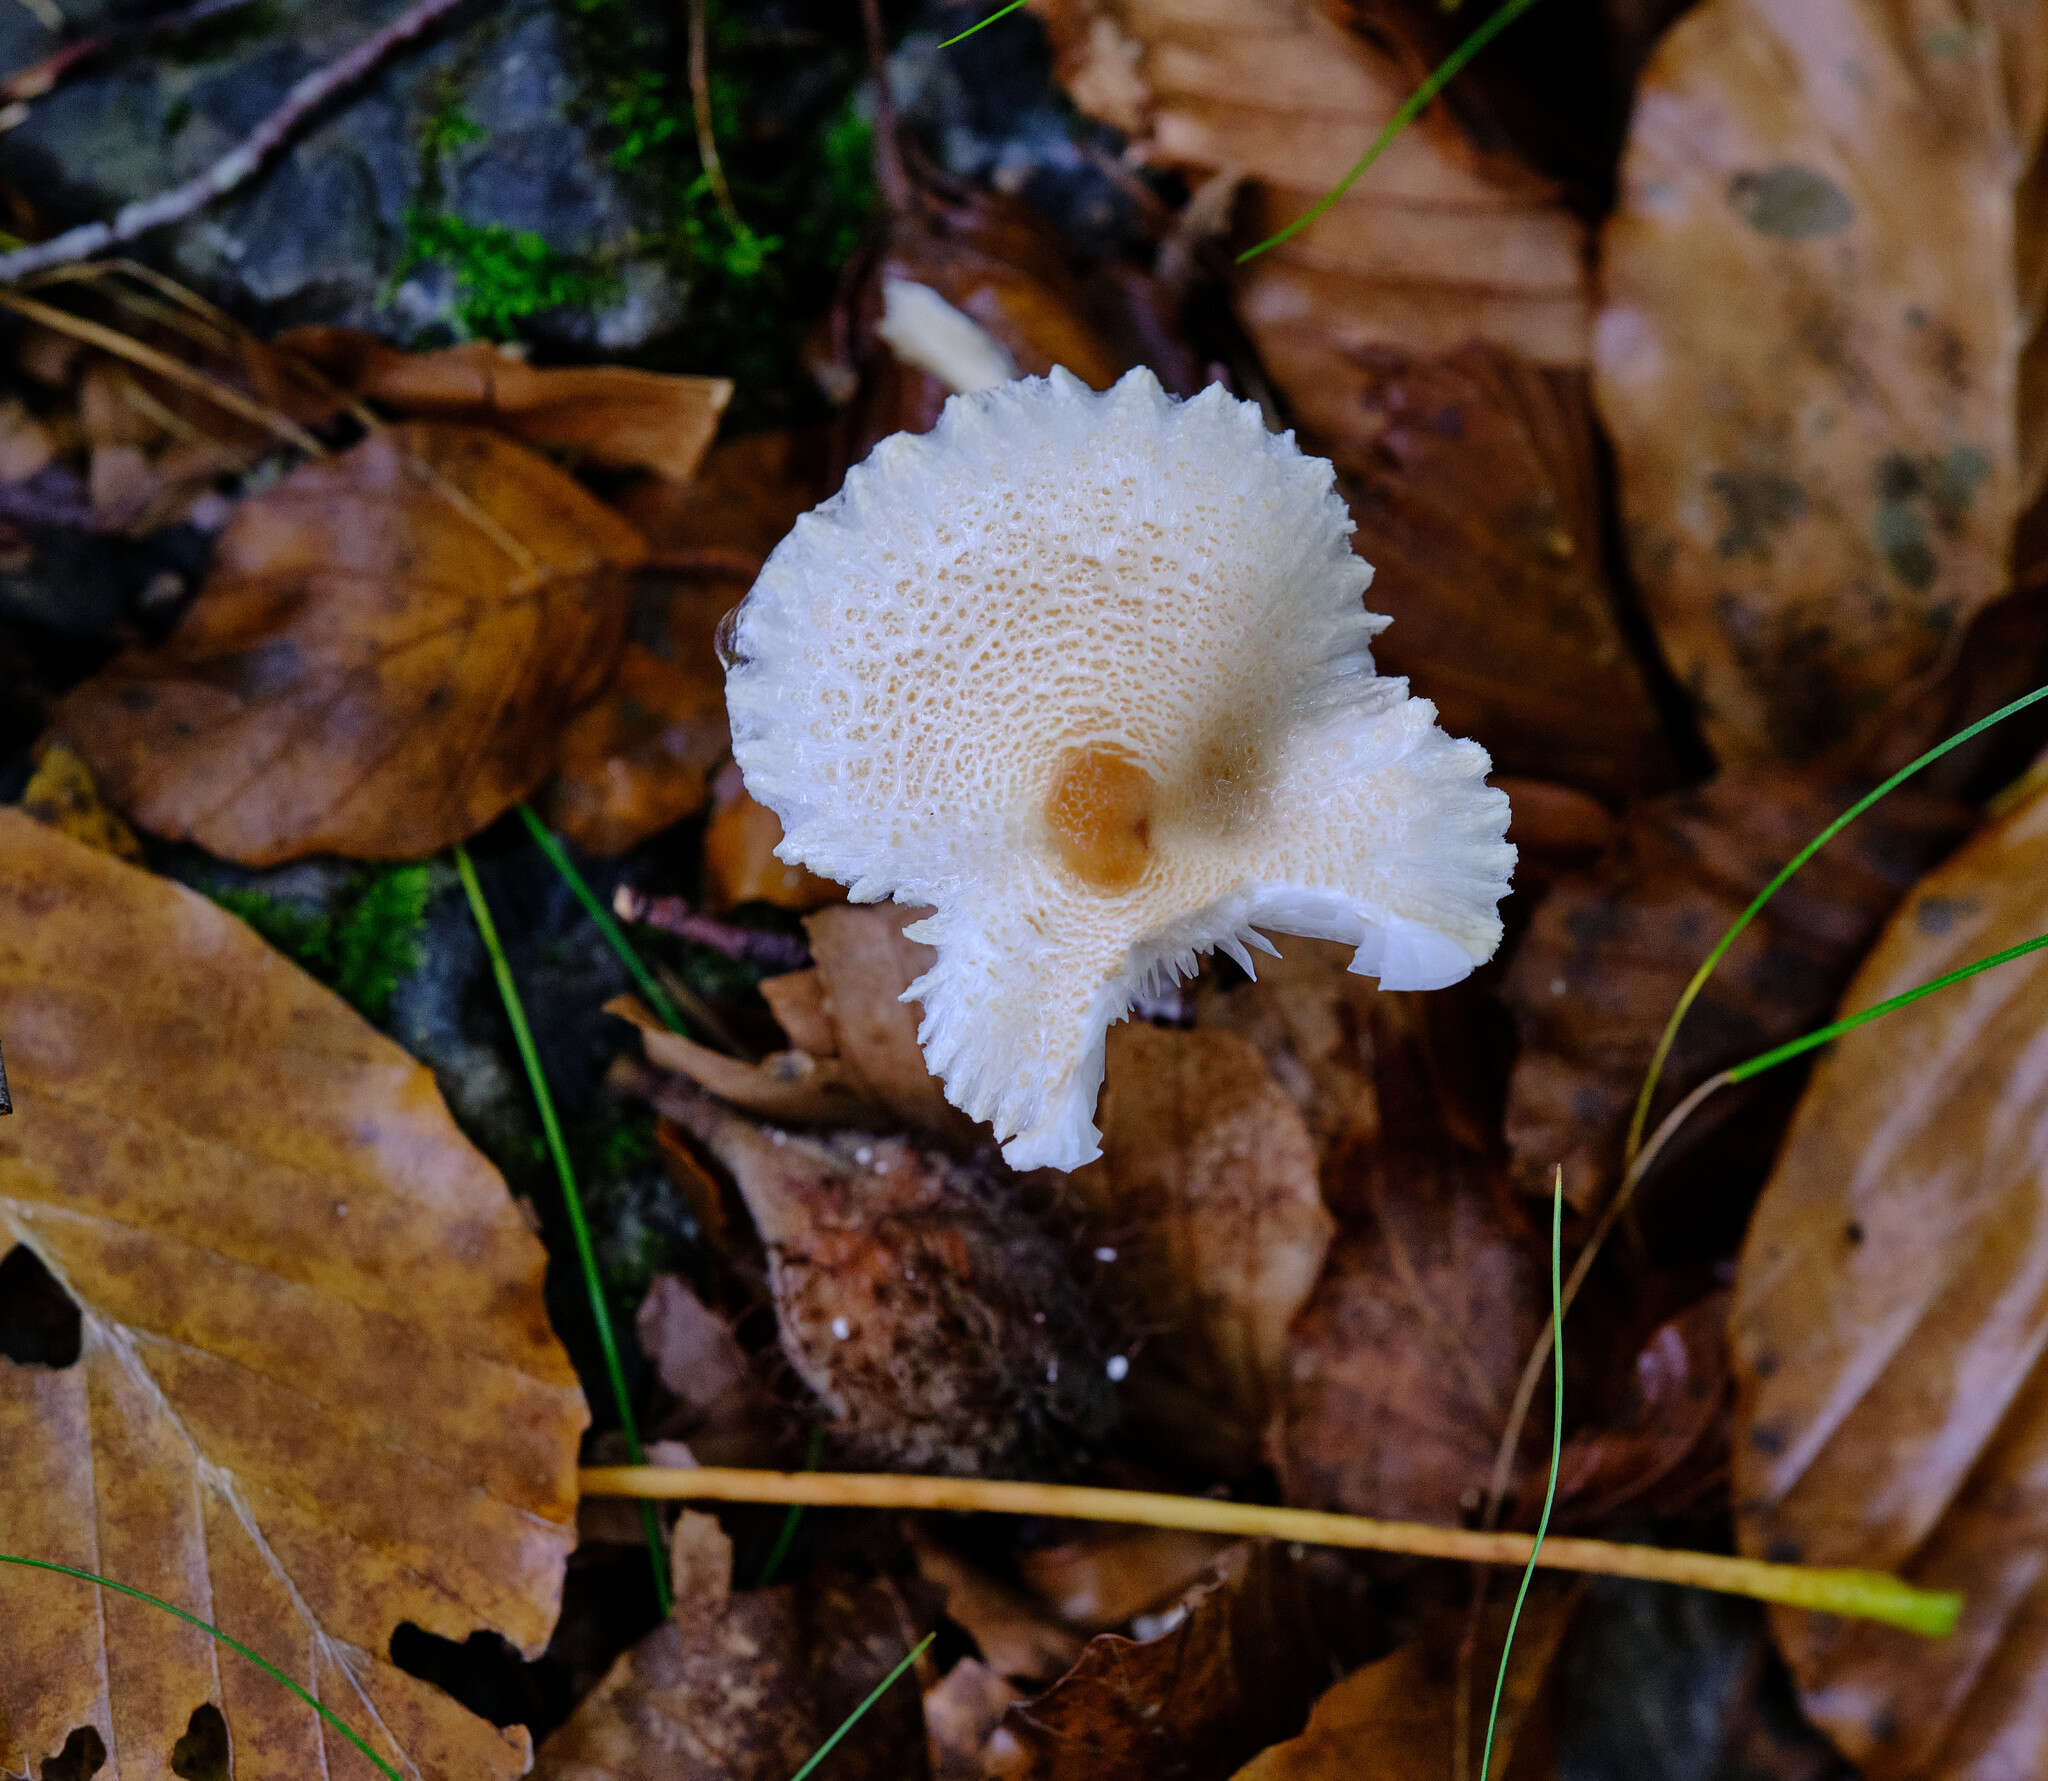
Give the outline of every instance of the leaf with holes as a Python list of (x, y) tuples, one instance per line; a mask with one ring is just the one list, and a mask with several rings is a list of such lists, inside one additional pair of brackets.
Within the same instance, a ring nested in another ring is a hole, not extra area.
[(124, 654), (62, 701), (56, 722), (92, 767), (108, 797), (145, 827), (250, 865), (326, 851), (367, 858), (415, 858), (470, 836), (536, 787), (554, 762), (564, 721), (603, 688), (623, 644), (627, 610), (623, 573), (645, 554), (637, 532), (544, 459), (494, 434), (443, 424), (415, 423), (374, 434), (340, 457), (302, 465), (273, 490), (244, 501), (219, 542), (207, 584), (166, 644)]
[[(1955, 1636), (1939, 1643), (1783, 1610), (1774, 1625), (1811, 1714), (1872, 1781), (2033, 1775), (2048, 1741), (2048, 1593), (2040, 1558), (2048, 1531), (2048, 1075), (2048, 954), (2035, 953), (1932, 996), (1840, 1040), (1817, 1068), (1743, 1247), (1730, 1323), (1738, 1391), (1733, 1481), (1741, 1546), (1756, 1556), (1901, 1571), (1915, 1582), (1966, 1592)], [(2037, 774), (2031, 794), (1917, 886), (1845, 994), (1844, 1010), (1860, 1009), (2048, 929), (2048, 784)]]
[[(574, 1531), (576, 1453), (586, 1408), (542, 1307), (543, 1254), (490, 1165), (459, 1135), (426, 1071), (209, 901), (7, 811), (0, 815), (0, 1012), (18, 1104), (0, 1134), (1, 1550), (89, 1569), (178, 1604), (248, 1644), (316, 1694), (402, 1768), (448, 1781), (523, 1774), (530, 1755), (524, 1731), (496, 1731), (388, 1661), (393, 1635), (405, 1623), (456, 1641), (487, 1627), (536, 1655), (553, 1626)], [(373, 1776), (367, 1762), (278, 1684), (161, 1611), (52, 1575), (0, 1571), (0, 1773), (27, 1774), (79, 1732), (103, 1743), (110, 1775), (165, 1777), (180, 1738), (205, 1742), (215, 1712), (231, 1738), (238, 1781)]]
[(1605, 302), (1594, 337), (1599, 406), (1615, 443), (1631, 554), (1658, 636), (1723, 759), (1807, 758), (1873, 738), (1953, 654), (1969, 617), (2007, 590), (2016, 521), (2048, 476), (2048, 343), (2039, 326), (2040, 154), (2048, 115), (2048, 14), (2036, 5), (1907, 8), (1891, 0), (1707, 0), (1670, 31), (1644, 73), (1605, 254)]

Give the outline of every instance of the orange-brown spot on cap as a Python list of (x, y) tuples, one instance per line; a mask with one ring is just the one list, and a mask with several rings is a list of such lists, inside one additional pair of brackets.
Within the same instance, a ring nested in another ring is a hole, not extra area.
[(1158, 787), (1149, 773), (1121, 751), (1099, 743), (1066, 751), (1043, 809), (1061, 863), (1091, 888), (1109, 895), (1128, 890), (1143, 878), (1151, 852), (1151, 826)]

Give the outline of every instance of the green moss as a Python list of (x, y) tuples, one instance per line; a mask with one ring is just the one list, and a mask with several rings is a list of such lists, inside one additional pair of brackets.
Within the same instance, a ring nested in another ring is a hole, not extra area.
[(422, 266), (439, 264), (451, 272), (457, 291), (452, 321), (463, 336), (504, 340), (512, 338), (520, 321), (548, 310), (591, 305), (607, 297), (617, 282), (579, 256), (562, 253), (538, 233), (497, 224), (477, 224), (447, 212), (423, 206), (409, 207), (394, 282)]
[(431, 108), (422, 123), (419, 134), (422, 155), (438, 158), (461, 147), (488, 141), (490, 132), (470, 117), (452, 93), (445, 93)]
[(703, 165), (674, 20), (621, 0), (558, 0), (579, 50), (587, 102), (606, 134), (611, 165), (628, 175), (663, 221), (646, 245), (688, 289), (689, 321), (661, 368), (731, 376), (738, 386), (730, 423), (740, 428), (786, 420), (809, 387), (799, 368), (802, 336), (835, 288), (836, 276), (872, 212), (871, 134), (855, 103), (864, 70), (855, 8), (836, 37), (813, 33), (801, 58), (792, 54), (787, 23), (771, 8), (708, 0), (708, 82), (712, 128), (732, 200), (732, 213), (719, 202)]
[(253, 889), (215, 888), (208, 891), (214, 901), (249, 924), (261, 937), (341, 995), (373, 1022), (383, 1023), (399, 983), (419, 967), (427, 910), (434, 889), (432, 867), (418, 863), (364, 869), (354, 874), (332, 909), (315, 909)]

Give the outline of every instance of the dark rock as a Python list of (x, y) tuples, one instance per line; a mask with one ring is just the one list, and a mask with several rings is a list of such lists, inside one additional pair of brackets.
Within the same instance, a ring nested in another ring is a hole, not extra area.
[[(609, 161), (598, 108), (584, 90), (576, 31), (610, 28), (552, 0), (465, 5), (433, 39), (404, 53), (305, 132), (253, 185), (143, 246), (169, 269), (264, 330), (314, 319), (363, 326), (413, 342), (461, 333), (470, 292), (449, 265), (405, 266), (417, 215), (449, 217), (475, 231), (531, 231), (584, 286), (584, 298), (521, 322), (520, 331), (615, 352), (641, 346), (680, 322), (682, 290), (643, 245), (662, 220)], [(0, 175), (28, 199), (47, 228), (97, 218), (200, 172), (248, 134), (301, 76), (338, 58), (403, 9), (406, 0), (373, 0), (345, 8), (315, 0), (260, 0), (199, 36), (140, 49), (70, 81), (32, 105), (27, 121), (0, 138)], [(0, 7), (0, 68), (20, 67), (53, 47), (24, 7)], [(79, 15), (80, 31), (102, 21)]]

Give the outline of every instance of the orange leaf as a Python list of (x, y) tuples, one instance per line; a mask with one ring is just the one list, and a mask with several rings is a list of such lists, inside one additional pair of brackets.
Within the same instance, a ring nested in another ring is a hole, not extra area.
[[(67, 1341), (0, 1361), (0, 1448), (8, 1454), (0, 1549), (98, 1571), (209, 1619), (283, 1668), (411, 1772), (445, 1781), (521, 1775), (530, 1757), (524, 1731), (498, 1731), (386, 1660), (402, 1623), (457, 1641), (489, 1627), (536, 1655), (552, 1630), (574, 1532), (578, 1438), (588, 1419), (574, 1375), (544, 1316), (544, 1255), (494, 1171), (456, 1130), (427, 1071), (207, 900), (10, 812), (0, 812), (0, 1008), (17, 1108), (0, 1126), (0, 1238), (12, 1295), (33, 1278)], [(0, 1571), (0, 1771), (24, 1775), (89, 1726), (128, 1773), (159, 1774), (200, 1708), (224, 1715), (238, 1776), (260, 1781), (371, 1774), (363, 1760), (275, 1682), (160, 1611), (53, 1576)]]

